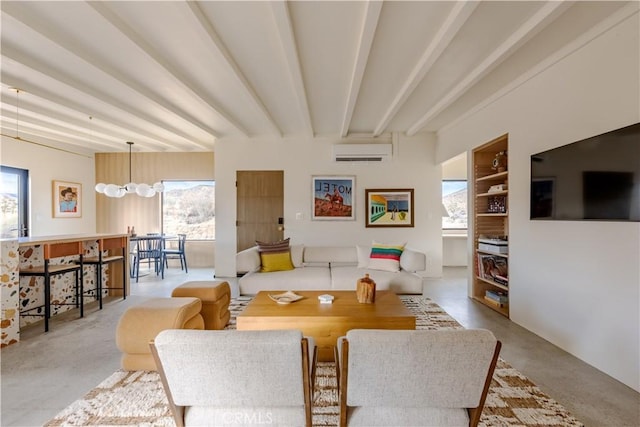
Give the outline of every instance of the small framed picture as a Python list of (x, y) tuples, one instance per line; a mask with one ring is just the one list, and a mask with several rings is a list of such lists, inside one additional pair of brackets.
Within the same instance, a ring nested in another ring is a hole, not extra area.
[(366, 209), (366, 227), (414, 227), (414, 218), (413, 197), (414, 189), (365, 189)]
[(312, 220), (355, 220), (355, 176), (312, 176), (312, 192), (313, 196), (312, 215)]
[(82, 216), (82, 184), (78, 183), (53, 180), (52, 198), (53, 216), (55, 218), (78, 218)]

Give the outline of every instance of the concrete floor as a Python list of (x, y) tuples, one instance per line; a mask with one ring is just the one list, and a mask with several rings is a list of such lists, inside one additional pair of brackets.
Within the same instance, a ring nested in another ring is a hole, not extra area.
[[(125, 309), (149, 297), (168, 296), (174, 287), (187, 280), (207, 280), (213, 277), (213, 269), (191, 269), (188, 275), (176, 269), (168, 269), (165, 280), (157, 280), (153, 275), (142, 277), (138, 284), (132, 283), (131, 294), (126, 300), (118, 299), (109, 301), (101, 312), (94, 304), (87, 307), (84, 319), (78, 319), (74, 312), (54, 318), (49, 332), (44, 334), (40, 325), (23, 330), (21, 342), (3, 349), (0, 353), (1, 377), (1, 399), (0, 426), (38, 426), (53, 418), (58, 412), (83, 395), (119, 368), (120, 354), (115, 345), (114, 338), (117, 321)], [(560, 403), (587, 426), (640, 427), (640, 394), (515, 324), (497, 313), (466, 298), (466, 268), (445, 268), (443, 279), (425, 279), (424, 294), (440, 305), (465, 327), (480, 327), (492, 330), (503, 343), (501, 356), (540, 387), (545, 392)], [(237, 284), (234, 278), (231, 282), (234, 295), (237, 295)]]

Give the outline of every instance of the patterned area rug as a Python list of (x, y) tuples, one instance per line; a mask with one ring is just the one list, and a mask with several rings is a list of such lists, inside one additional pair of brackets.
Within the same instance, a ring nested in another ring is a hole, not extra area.
[[(44, 426), (61, 426), (84, 425), (99, 426), (116, 425), (159, 426), (175, 426), (173, 421), (159, 377), (155, 372), (138, 371), (128, 372), (119, 370), (105, 380), (83, 398), (75, 402), (61, 412)], [(480, 426), (583, 426), (583, 424), (570, 415), (561, 405), (542, 392), (536, 385), (500, 358), (496, 369), (480, 422)], [(334, 363), (320, 363), (317, 370), (316, 384), (314, 396), (313, 421), (314, 426), (337, 426), (338, 418), (335, 367)], [(416, 315), (416, 329), (453, 329), (463, 327), (436, 304), (426, 298), (413, 296), (402, 296), (403, 303)], [(235, 329), (235, 315), (243, 310), (250, 301), (251, 297), (241, 297), (231, 302), (232, 319), (226, 329)]]

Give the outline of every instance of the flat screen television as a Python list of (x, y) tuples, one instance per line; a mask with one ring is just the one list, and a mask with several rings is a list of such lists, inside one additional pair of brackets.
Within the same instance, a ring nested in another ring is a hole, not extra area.
[(530, 219), (534, 220), (627, 221), (640, 221), (640, 122), (625, 127), (536, 154), (531, 156)]

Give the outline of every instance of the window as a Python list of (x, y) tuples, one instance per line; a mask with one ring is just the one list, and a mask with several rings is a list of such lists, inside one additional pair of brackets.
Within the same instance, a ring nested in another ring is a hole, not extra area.
[(28, 236), (28, 176), (27, 170), (4, 166), (1, 166), (0, 210), (1, 214), (0, 229), (0, 238), (15, 238)]
[(163, 181), (165, 189), (162, 195), (162, 233), (173, 235), (186, 234), (188, 240), (215, 240), (215, 181), (198, 180), (182, 181)]
[(442, 180), (442, 203), (447, 212), (448, 216), (443, 216), (442, 221), (442, 229), (467, 229), (467, 180)]

